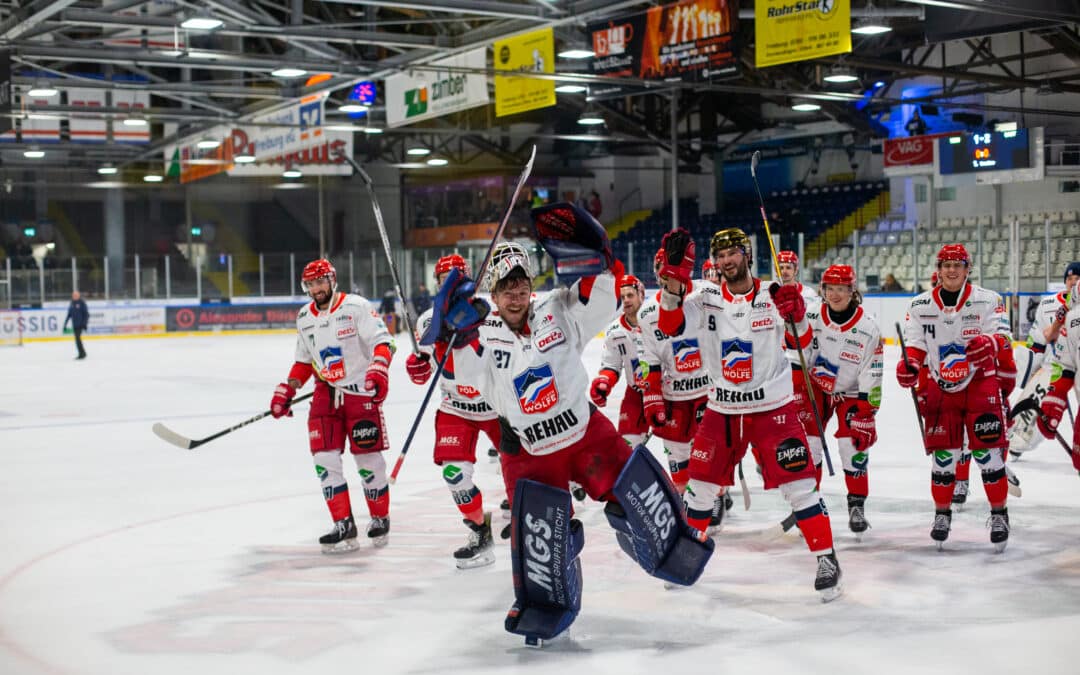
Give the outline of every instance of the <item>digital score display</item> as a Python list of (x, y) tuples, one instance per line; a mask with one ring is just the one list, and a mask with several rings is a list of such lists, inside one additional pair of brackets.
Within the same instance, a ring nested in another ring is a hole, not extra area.
[(1014, 131), (986, 132), (938, 138), (939, 169), (942, 175), (1031, 168), (1028, 129), (1019, 129)]

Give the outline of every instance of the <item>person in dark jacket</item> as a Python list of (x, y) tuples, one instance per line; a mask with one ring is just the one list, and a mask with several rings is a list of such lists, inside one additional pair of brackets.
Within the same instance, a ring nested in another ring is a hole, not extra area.
[(86, 358), (86, 353), (81, 340), (81, 334), (88, 328), (89, 312), (86, 303), (81, 297), (79, 291), (74, 291), (63, 326), (65, 330), (70, 320), (74, 334), (75, 343), (78, 353), (77, 359), (82, 359)]
[(422, 314), (430, 308), (432, 303), (431, 294), (424, 284), (419, 284), (417, 291), (412, 300), (416, 316)]

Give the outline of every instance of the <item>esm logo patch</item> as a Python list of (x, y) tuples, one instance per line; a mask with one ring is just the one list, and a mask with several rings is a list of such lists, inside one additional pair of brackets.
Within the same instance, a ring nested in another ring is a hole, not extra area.
[(379, 446), (381, 438), (381, 432), (379, 426), (375, 423), (369, 420), (359, 420), (353, 426), (351, 430), (351, 437), (354, 443), (358, 448), (366, 450), (373, 449)]
[(527, 414), (533, 414), (545, 412), (554, 406), (559, 400), (558, 391), (551, 368), (548, 363), (537, 367), (528, 369), (514, 378), (514, 384), (520, 407)]

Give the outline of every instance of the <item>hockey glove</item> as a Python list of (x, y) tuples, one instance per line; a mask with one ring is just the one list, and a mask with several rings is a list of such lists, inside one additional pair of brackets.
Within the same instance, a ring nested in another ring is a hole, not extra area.
[(373, 402), (377, 404), (382, 403), (387, 397), (389, 385), (389, 364), (382, 356), (376, 356), (372, 361), (368, 368), (364, 384), (366, 390), (373, 392), (371, 396)]
[(287, 415), (292, 417), (291, 404), (292, 400), (296, 392), (295, 388), (286, 383), (282, 383), (276, 386), (271, 402), (270, 407), (271, 415), (276, 419)]
[(854, 446), (857, 451), (865, 451), (875, 444), (877, 439), (874, 408), (869, 403), (859, 400), (851, 414), (848, 424)]
[(658, 274), (659, 277), (670, 277), (676, 279), (684, 285), (688, 284), (694, 272), (695, 260), (695, 244), (689, 232), (683, 228), (679, 228), (664, 235), (662, 242), (662, 249), (664, 253), (664, 258)]
[(433, 368), (428, 354), (422, 352), (420, 353), (410, 353), (406, 360), (406, 368), (408, 375), (413, 383), (419, 385), (425, 384), (431, 376)]
[(459, 269), (455, 268), (450, 270), (433, 301), (431, 322), (420, 339), (420, 344), (425, 345), (449, 341), (451, 334), (458, 332), (457, 344), (464, 345), (474, 337), (490, 309), (486, 301), (474, 297), (476, 284)]
[(590, 392), (590, 397), (593, 403), (598, 407), (603, 407), (605, 406), (612, 387), (616, 381), (611, 370), (603, 370), (599, 376), (592, 381)]
[(914, 387), (918, 383), (920, 369), (925, 358), (925, 352), (914, 348), (908, 348), (907, 353), (898, 362), (896, 372), (897, 380), (901, 387), (906, 388)]
[(996, 372), (996, 366), (997, 344), (995, 338), (989, 335), (982, 334), (974, 337), (968, 341), (965, 351), (969, 362), (972, 366), (981, 370), (985, 373)]
[(1040, 405), (1040, 413), (1037, 419), (1037, 426), (1042, 435), (1048, 439), (1054, 438), (1058, 426), (1065, 410), (1066, 406), (1065, 400), (1057, 395), (1056, 391), (1052, 389), (1043, 399)]
[(806, 308), (805, 302), (796, 285), (780, 285), (774, 283), (770, 288), (770, 293), (780, 315), (783, 320), (798, 324), (805, 318)]
[(660, 370), (650, 372), (643, 395), (643, 405), (646, 418), (649, 424), (655, 428), (663, 427), (667, 422), (665, 401), (663, 400)]

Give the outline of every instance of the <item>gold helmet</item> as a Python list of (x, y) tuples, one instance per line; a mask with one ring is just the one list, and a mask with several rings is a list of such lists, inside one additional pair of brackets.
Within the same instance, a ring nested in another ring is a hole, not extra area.
[(748, 258), (752, 255), (752, 250), (751, 241), (744, 231), (739, 228), (727, 228), (718, 231), (713, 235), (710, 245), (710, 256), (715, 256), (717, 251), (733, 247), (740, 247)]

